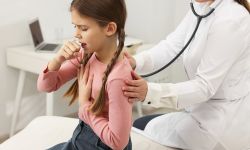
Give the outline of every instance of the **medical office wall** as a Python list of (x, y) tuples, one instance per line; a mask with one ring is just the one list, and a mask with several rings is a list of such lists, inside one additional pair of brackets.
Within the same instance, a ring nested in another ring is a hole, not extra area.
[(127, 34), (131, 34), (137, 36), (137, 37), (142, 39), (146, 42), (151, 43), (156, 43), (165, 38), (167, 34), (168, 34), (174, 30), (176, 26), (181, 20), (189, 9), (189, 1), (187, 0), (126, 0), (127, 4), (128, 14), (126, 29), (127, 27)]
[[(69, 9), (69, 5), (71, 1), (67, 0), (0, 0), (0, 82), (0, 137), (8, 135), (10, 129), (11, 119), (17, 84), (18, 76), (18, 70), (7, 66), (6, 63), (6, 48), (16, 46), (26, 45), (32, 43), (30, 33), (28, 29), (27, 23), (31, 18), (39, 17), (44, 37), (46, 41), (64, 39), (72, 37), (74, 28), (71, 23)], [(128, 18), (126, 26), (127, 34), (141, 39), (149, 43), (155, 43), (164, 38), (169, 32), (173, 30), (178, 22), (179, 22), (186, 12), (188, 7), (188, 2), (181, 0), (126, 0), (128, 11)], [(18, 123), (18, 129), (20, 129), (26, 125), (30, 120), (39, 115), (45, 115), (45, 95), (37, 92), (36, 89), (36, 85), (37, 75), (32, 74), (27, 74), (23, 96), (25, 97), (21, 106), (21, 112)], [(65, 115), (73, 111), (72, 109), (66, 109), (65, 103), (60, 103), (62, 93), (59, 93), (56, 97), (57, 103), (55, 105), (56, 115)], [(66, 112), (63, 110), (69, 110)]]

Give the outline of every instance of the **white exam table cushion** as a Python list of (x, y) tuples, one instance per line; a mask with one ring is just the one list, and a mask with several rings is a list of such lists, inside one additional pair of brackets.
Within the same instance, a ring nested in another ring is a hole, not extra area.
[[(37, 118), (32, 121), (21, 131), (0, 145), (0, 150), (44, 150), (53, 146), (59, 143), (68, 141), (71, 137), (75, 128), (80, 121), (77, 119), (61, 117), (53, 116), (43, 116)], [(131, 133), (132, 144), (133, 150), (174, 150), (176, 149), (166, 147), (154, 142), (135, 132), (135, 130), (132, 130)]]

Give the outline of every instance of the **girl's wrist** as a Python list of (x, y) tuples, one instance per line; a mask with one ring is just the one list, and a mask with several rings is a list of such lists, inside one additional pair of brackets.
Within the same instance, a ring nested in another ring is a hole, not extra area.
[(61, 57), (61, 56), (57, 56), (53, 58), (53, 62), (54, 60), (57, 64), (61, 65), (65, 60), (62, 58)]
[(60, 68), (62, 63), (55, 58), (54, 58), (49, 62), (48, 66), (48, 70), (53, 71), (59, 70), (59, 68)]
[(87, 99), (82, 96), (83, 97), (79, 96), (79, 104), (80, 106), (84, 105), (87, 101)]
[(52, 60), (54, 65), (55, 63), (57, 66), (61, 66), (61, 62), (59, 61), (55, 58)]

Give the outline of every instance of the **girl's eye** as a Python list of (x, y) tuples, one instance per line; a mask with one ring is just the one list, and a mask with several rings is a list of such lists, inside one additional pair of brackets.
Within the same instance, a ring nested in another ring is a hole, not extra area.
[(88, 28), (75, 25), (74, 24), (74, 28), (80, 29), (82, 31), (87, 31), (88, 29)]
[(89, 29), (85, 28), (80, 29), (83, 31), (87, 31)]

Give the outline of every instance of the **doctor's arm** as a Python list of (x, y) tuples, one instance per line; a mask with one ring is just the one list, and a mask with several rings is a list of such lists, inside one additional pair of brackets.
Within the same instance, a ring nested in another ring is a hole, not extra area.
[[(220, 86), (224, 79), (227, 74), (237, 59), (242, 55), (244, 48), (246, 44), (242, 38), (245, 37), (245, 31), (239, 29), (240, 23), (230, 20), (221, 20), (216, 22), (215, 22), (211, 28), (207, 43), (207, 46), (204, 50), (204, 54), (199, 65), (197, 69), (195, 78), (191, 80), (174, 84), (168, 83), (147, 83), (147, 92), (145, 97), (143, 103), (157, 108), (162, 107), (168, 107), (177, 109), (181, 109), (189, 106), (209, 100), (216, 92)], [(143, 87), (134, 87), (133, 92), (128, 92), (127, 95), (132, 94), (138, 93), (137, 91)]]

